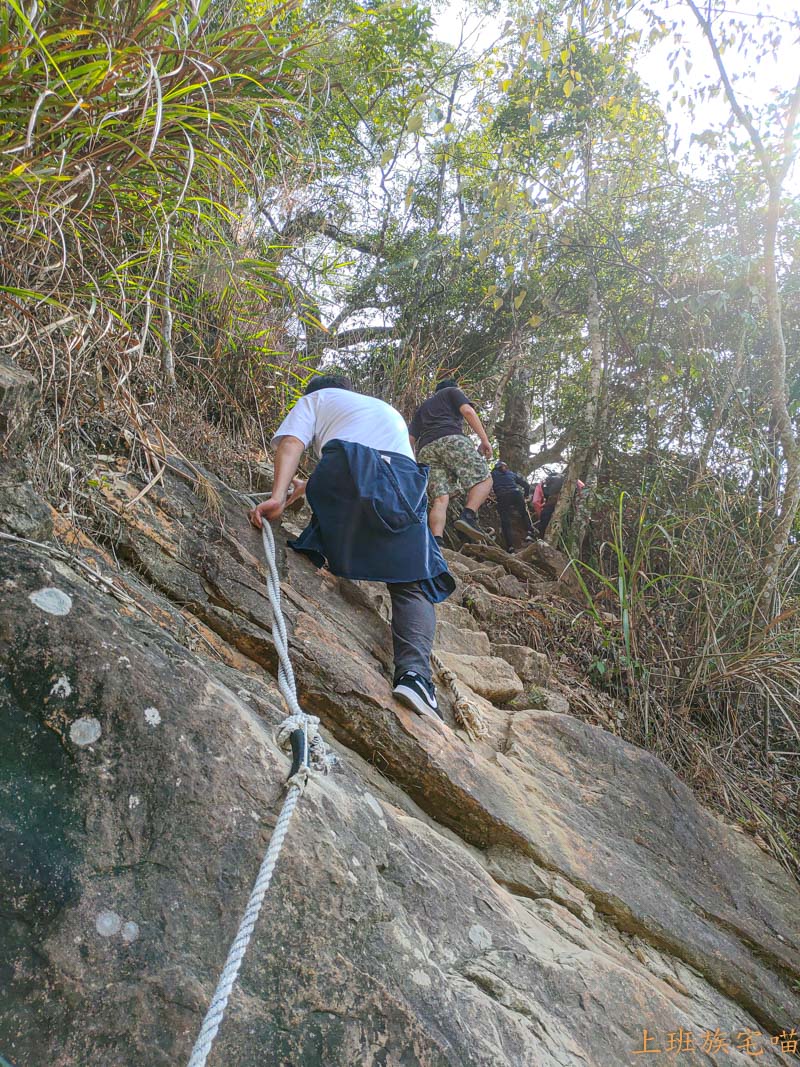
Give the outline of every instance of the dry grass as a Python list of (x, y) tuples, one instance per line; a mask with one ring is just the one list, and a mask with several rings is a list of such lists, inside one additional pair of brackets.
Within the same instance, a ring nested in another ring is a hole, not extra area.
[(292, 359), (275, 354), (286, 347), (282, 322), (273, 308), (285, 291), (277, 269), (281, 254), (261, 236), (251, 206), (265, 182), (277, 179), (290, 151), (286, 145), (312, 103), (308, 50), (321, 38), (293, 3), (262, 8), (257, 21), (251, 21), (244, 4), (212, 12), (210, 5), (154, 5), (144, 0), (112, 0), (91, 6), (57, 0), (41, 5), (0, 4), (0, 101), (3, 107), (0, 153), (4, 160), (0, 197), (3, 255), (0, 261), (0, 346), (37, 375), (54, 430), (50, 438), (55, 463), (70, 464), (65, 444), (107, 409), (114, 424), (121, 409), (130, 411), (130, 429), (148, 449), (139, 415), (160, 408), (164, 393), (188, 385), (205, 411), (234, 433), (250, 431), (238, 424), (268, 412), (293, 373)]
[(598, 519), (606, 529), (594, 564), (577, 568), (585, 583), (588, 611), (576, 621), (561, 623), (561, 640), (587, 679), (616, 698), (620, 705), (619, 732), (627, 739), (655, 752), (730, 820), (750, 830), (796, 876), (800, 875), (800, 634), (795, 620), (800, 603), (795, 575), (800, 556), (788, 553), (772, 618), (766, 626), (759, 622), (758, 605), (762, 533), (757, 513), (744, 494), (719, 480), (696, 487), (693, 493), (671, 494), (666, 477), (650, 493), (622, 494)]
[(800, 782), (797, 753), (772, 751), (767, 758), (756, 730), (732, 727), (722, 719), (660, 708), (662, 718), (658, 731), (643, 731), (644, 701), (649, 699), (651, 724), (656, 712), (657, 690), (638, 687), (633, 701), (623, 678), (605, 679), (596, 672), (596, 665), (612, 657), (609, 628), (620, 631), (619, 620), (599, 624), (590, 611), (577, 612), (573, 603), (541, 594), (525, 604), (506, 601), (492, 621), (492, 640), (528, 645), (550, 656), (553, 675), (550, 687), (568, 697), (572, 714), (655, 753), (686, 783), (704, 805), (715, 811), (736, 830), (749, 833), (760, 847), (772, 854), (793, 877), (800, 878)]

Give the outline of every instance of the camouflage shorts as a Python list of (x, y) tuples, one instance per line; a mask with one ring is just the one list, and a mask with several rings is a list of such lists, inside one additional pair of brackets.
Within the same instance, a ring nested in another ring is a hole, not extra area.
[(473, 486), (490, 476), (487, 463), (478, 452), (473, 441), (465, 435), (453, 435), (437, 439), (420, 449), (417, 458), (420, 463), (429, 465), (430, 469), (428, 485), (428, 494), (431, 499), (444, 495), (453, 495), (460, 490), (466, 492)]

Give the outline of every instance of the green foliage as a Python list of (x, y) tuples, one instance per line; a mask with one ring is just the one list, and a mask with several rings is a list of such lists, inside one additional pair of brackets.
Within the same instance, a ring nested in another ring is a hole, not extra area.
[[(150, 416), (173, 384), (220, 426), (241, 428), (263, 448), (275, 421), (317, 371), (335, 361), (363, 387), (411, 412), (440, 372), (459, 373), (490, 427), (507, 428), (524, 466), (585, 462), (599, 480), (588, 530), (579, 513), (570, 533), (597, 640), (586, 665), (591, 677), (627, 701), (629, 736), (668, 753), (681, 726), (701, 724), (733, 752), (772, 714), (768, 735), (796, 752), (798, 664), (793, 545), (783, 557), (778, 603), (767, 625), (755, 609), (763, 559), (786, 485), (785, 451), (777, 439), (764, 259), (764, 164), (737, 124), (694, 131), (705, 169), (690, 168), (676, 153), (664, 111), (637, 73), (643, 48), (671, 39), (675, 107), (723, 87), (693, 76), (690, 37), (681, 37), (677, 11), (620, 0), (509, 1), (497, 42), (483, 50), (437, 42), (428, 3), (236, 0), (226, 5), (109, 0), (28, 4), (10, 0), (0, 7), (0, 216), (4, 245), (0, 274), (1, 344), (39, 372), (62, 439), (70, 419), (116, 398), (140, 442), (161, 431)], [(785, 392), (790, 421), (800, 417), (800, 207), (788, 201), (779, 223), (780, 294), (787, 353)], [(747, 19), (722, 2), (711, 27), (724, 50), (743, 47), (757, 65), (779, 46), (775, 22)], [(778, 159), (791, 92), (779, 91), (770, 105), (754, 106), (767, 161)]]
[[(621, 490), (609, 518), (610, 536), (599, 545), (595, 564), (575, 561), (576, 569), (591, 613), (604, 632), (613, 669), (596, 671), (623, 691), (631, 706), (640, 710), (642, 735), (648, 740), (652, 729), (661, 730), (678, 708), (688, 716), (711, 716), (721, 733), (730, 728), (743, 729), (759, 721), (767, 692), (783, 720), (778, 732), (787, 732), (788, 740), (798, 741), (800, 647), (795, 619), (800, 606), (792, 570), (787, 570), (783, 587), (783, 608), (764, 628), (756, 624), (755, 608), (758, 595), (758, 574), (754, 565), (765, 529), (756, 499), (741, 496), (735, 485), (706, 481), (691, 497), (678, 491), (683, 474), (673, 467), (669, 481), (644, 487), (633, 498)], [(657, 707), (664, 719), (654, 725), (647, 714)]]
[[(612, 577), (607, 577), (599, 570), (582, 561), (579, 568), (588, 571), (600, 585), (613, 595), (621, 626), (621, 653), (618, 658), (618, 664), (635, 678), (643, 667), (637, 659), (637, 636), (641, 614), (649, 600), (662, 594), (656, 587), (665, 582), (665, 575), (649, 577), (644, 569), (648, 564), (658, 534), (669, 536), (664, 526), (647, 522), (648, 498), (643, 498), (639, 504), (639, 513), (632, 540), (626, 536), (625, 519), (625, 503), (628, 495), (624, 491), (619, 494), (617, 510), (611, 524), (612, 538), (601, 547), (600, 554), (608, 547), (615, 572)], [(601, 618), (581, 577), (582, 586), (597, 619)]]
[[(628, 707), (623, 735), (658, 752), (679, 770), (694, 762), (708, 763), (708, 750), (735, 753), (734, 763), (760, 762), (765, 745), (772, 751), (772, 767), (792, 781), (791, 763), (800, 747), (800, 633), (797, 626), (800, 598), (796, 577), (798, 558), (795, 548), (781, 576), (779, 609), (765, 627), (757, 623), (760, 541), (767, 533), (755, 498), (741, 495), (735, 484), (712, 480), (701, 483), (692, 495), (684, 493), (685, 472), (664, 462), (657, 476), (633, 495), (619, 490), (603, 519), (610, 535), (599, 544), (593, 563), (573, 561), (595, 630), (594, 652), (588, 667), (593, 683), (622, 698)], [(729, 771), (726, 780), (728, 805), (747, 812), (789, 870), (800, 871), (800, 855), (792, 840), (799, 828), (791, 812), (776, 813), (767, 792), (757, 801)]]
[[(62, 406), (79, 383), (72, 357), (84, 360), (93, 352), (114, 387), (125, 382), (151, 349), (167, 343), (196, 352), (245, 337), (254, 342), (255, 352), (270, 350), (265, 311), (279, 290), (274, 258), (262, 253), (249, 206), (266, 174), (280, 166), (283, 138), (300, 121), (307, 78), (306, 41), (290, 9), (273, 8), (257, 23), (209, 18), (209, 5), (128, 2), (95, 4), (91, 14), (57, 2), (38, 7), (30, 18), (13, 2), (0, 12), (0, 35), (8, 43), (0, 55), (0, 151), (10, 163), (0, 183), (0, 219), (7, 243), (0, 271), (0, 293), (16, 344), (39, 361), (45, 380), (59, 388)], [(172, 339), (163, 337), (169, 315)]]

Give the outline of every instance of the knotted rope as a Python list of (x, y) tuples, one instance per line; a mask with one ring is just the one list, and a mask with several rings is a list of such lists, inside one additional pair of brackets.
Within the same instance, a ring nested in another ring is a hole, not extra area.
[(288, 636), (280, 598), (280, 581), (275, 556), (275, 543), (269, 523), (265, 520), (262, 526), (262, 539), (268, 571), (267, 589), (272, 611), (272, 634), (279, 661), (278, 685), (291, 714), (278, 727), (276, 739), (281, 748), (287, 748), (293, 732), (303, 730), (305, 742), (301, 763), (287, 781), (287, 794), (243, 916), (189, 1060), (188, 1067), (204, 1067), (224, 1016), (227, 1004), (254, 929), (292, 818), (297, 802), (305, 787), (310, 769), (326, 773), (334, 760), (318, 733), (319, 719), (303, 712), (298, 702), (294, 674), (288, 651)]
[(459, 726), (463, 728), (473, 742), (486, 736), (488, 732), (488, 725), (484, 716), (479, 707), (462, 692), (454, 673), (447, 668), (436, 653), (431, 652), (431, 662), (447, 686), (454, 698), (454, 716)]

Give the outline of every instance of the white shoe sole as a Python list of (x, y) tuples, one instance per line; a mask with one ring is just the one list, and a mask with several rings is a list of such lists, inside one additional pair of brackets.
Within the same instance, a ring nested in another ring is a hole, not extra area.
[(432, 708), (413, 690), (403, 686), (399, 686), (393, 689), (393, 695), (402, 703), (419, 714), (427, 716), (439, 722), (443, 721), (437, 712)]

